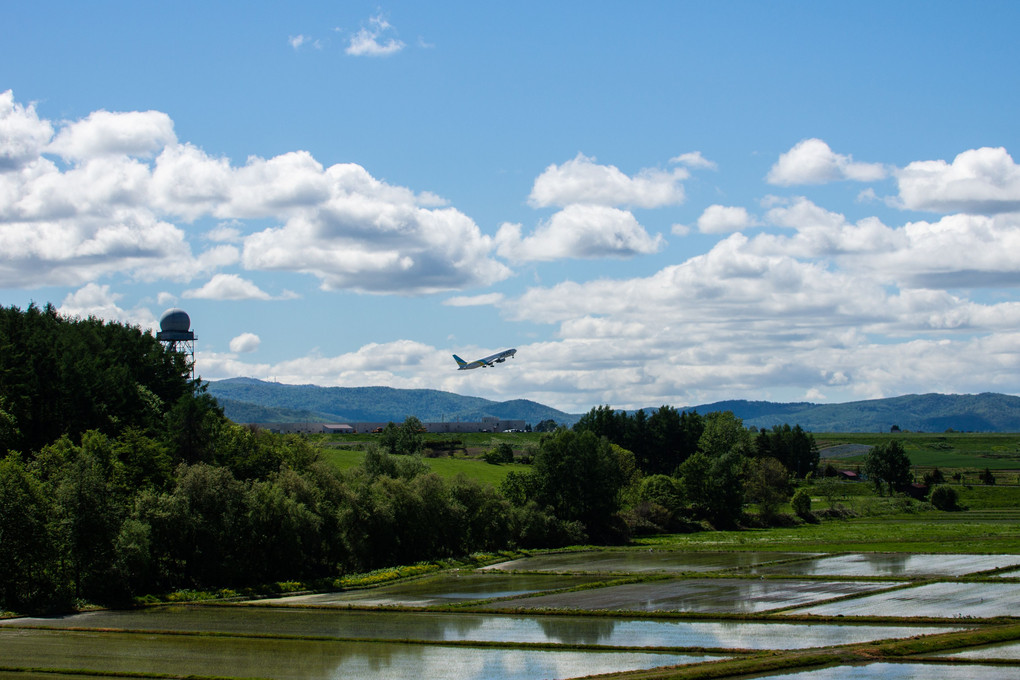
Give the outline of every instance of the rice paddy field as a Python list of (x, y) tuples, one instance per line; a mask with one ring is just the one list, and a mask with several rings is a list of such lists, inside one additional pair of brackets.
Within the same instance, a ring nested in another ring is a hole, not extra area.
[(10, 618), (0, 622), (0, 678), (132, 677), (137, 678), (437, 678), (521, 680), (582, 677), (611, 673), (621, 678), (824, 678), (1014, 678), (1020, 676), (1020, 583), (1020, 553), (945, 553), (753, 549), (703, 550), (681, 536), (657, 539), (659, 544), (520, 555), (476, 568), (449, 569), (369, 587), (274, 598), (158, 605), (118, 611), (100, 610), (49, 618)]
[[(868, 484), (842, 483), (836, 495), (811, 486), (813, 509), (850, 508), (849, 517), (785, 527), (641, 537), (628, 546), (477, 556), (470, 567), (419, 566), (390, 570), (390, 577), (347, 578), (345, 588), (330, 592), (298, 592), (275, 598), (182, 602), (44, 618), (12, 617), (0, 620), (0, 680), (94, 678), (365, 678), (538, 680), (611, 674), (621, 680), (717, 678), (998, 680), (1020, 678), (1020, 502), (1018, 436), (905, 435), (914, 466), (939, 465), (944, 472), (963, 471), (956, 487), (964, 511), (940, 512), (902, 497), (879, 497)], [(483, 470), (495, 484), (511, 466), (493, 466), (462, 456), (429, 460), (449, 474)], [(887, 435), (839, 435), (845, 465)], [(996, 486), (970, 484), (967, 474), (986, 467), (996, 472)], [(337, 465), (359, 460), (362, 452), (333, 447)]]

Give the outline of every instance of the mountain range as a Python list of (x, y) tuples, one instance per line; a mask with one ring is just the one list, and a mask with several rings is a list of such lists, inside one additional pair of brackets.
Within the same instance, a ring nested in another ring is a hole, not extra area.
[[(572, 426), (583, 414), (571, 414), (528, 400), (519, 399), (501, 402), (436, 390), (380, 387), (323, 387), (312, 385), (291, 385), (246, 378), (233, 378), (208, 382), (208, 391), (220, 404), (228, 418), (239, 423), (293, 422), (401, 422), (410, 414), (425, 422), (478, 421), (487, 416), (510, 420), (523, 420), (533, 426), (544, 420), (553, 420), (562, 425)], [(983, 432), (1020, 432), (1020, 397), (995, 393), (960, 395), (930, 393), (834, 404), (818, 404), (807, 402), (783, 403), (764, 401), (733, 400), (676, 408), (703, 414), (718, 411), (731, 411), (748, 426), (767, 428), (782, 424), (799, 425), (811, 432), (886, 432), (895, 426), (909, 431), (942, 432), (947, 430)], [(645, 408), (650, 414), (656, 408)]]

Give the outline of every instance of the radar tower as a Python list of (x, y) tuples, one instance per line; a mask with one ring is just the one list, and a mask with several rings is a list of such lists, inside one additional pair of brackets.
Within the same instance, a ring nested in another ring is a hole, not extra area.
[(190, 328), (190, 318), (186, 312), (177, 308), (172, 308), (165, 311), (160, 319), (160, 330), (155, 337), (172, 352), (181, 352), (186, 356), (191, 372), (192, 380), (194, 380), (194, 357), (196, 336)]

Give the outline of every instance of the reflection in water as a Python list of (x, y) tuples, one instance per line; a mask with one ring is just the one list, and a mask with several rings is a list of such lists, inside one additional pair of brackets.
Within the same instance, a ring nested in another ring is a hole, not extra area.
[(617, 624), (615, 620), (603, 618), (564, 618), (551, 616), (538, 618), (537, 620), (546, 638), (551, 641), (555, 641), (565, 644), (605, 644), (612, 636)]
[(461, 680), (527, 680), (545, 678), (566, 678), (650, 668), (661, 666), (695, 663), (721, 657), (633, 652), (564, 652), (540, 650), (505, 650), (460, 648), (454, 649), (430, 646), (422, 648), (405, 657), (402, 650), (388, 657), (388, 663), (384, 668), (362, 657), (346, 657), (330, 672), (332, 678), (386, 678), (390, 680), (452, 679)]
[(769, 676), (769, 680), (914, 680), (923, 678), (925, 680), (1016, 680), (1016, 668), (973, 665), (960, 666), (931, 664), (905, 663), (880, 663), (852, 666), (838, 666), (810, 671), (793, 672), (785, 674)]
[(308, 680), (324, 678), (394, 679), (453, 678), (460, 680), (533, 680), (550, 677), (564, 678), (705, 661), (715, 656), (632, 652), (588, 652), (458, 647), (398, 643), (337, 642), (170, 635), (140, 635), (97, 632), (24, 630), (0, 627), (0, 641), (5, 665), (45, 669), (76, 668), (99, 674), (129, 673), (273, 678), (277, 680)]

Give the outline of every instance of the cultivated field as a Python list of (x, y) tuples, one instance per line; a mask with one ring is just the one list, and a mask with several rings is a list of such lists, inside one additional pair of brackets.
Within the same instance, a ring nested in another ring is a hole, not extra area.
[[(949, 436), (950, 450), (924, 449), (928, 436), (912, 441), (907, 450), (916, 464), (928, 464), (927, 450), (968, 464), (940, 467), (945, 472), (997, 469), (997, 485), (977, 485), (965, 477), (955, 484), (966, 510), (945, 513), (904, 497), (878, 496), (867, 483), (809, 484), (814, 510), (845, 509), (844, 518), (772, 528), (639, 537), (629, 546), (474, 556), (470, 563), (415, 566), (345, 579), (343, 588), (328, 592), (296, 592), (272, 599), (231, 598), (208, 602), (175, 602), (126, 611), (93, 611), (57, 618), (15, 618), (0, 622), (0, 678), (138, 677), (379, 678), (531, 679), (617, 673), (619, 678), (791, 678), (795, 680), (924, 678), (989, 680), (1020, 677), (1020, 491), (1010, 467), (994, 467), (985, 461), (1004, 460), (1018, 437)], [(466, 474), (495, 483), (516, 465), (489, 465), (467, 452), (428, 461), (440, 474)], [(320, 441), (337, 465), (355, 464), (363, 454), (346, 441)], [(887, 435), (874, 436), (835, 443), (870, 445)], [(532, 442), (524, 435), (520, 451)]]

